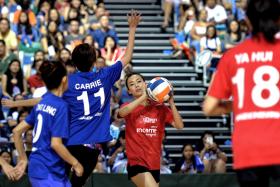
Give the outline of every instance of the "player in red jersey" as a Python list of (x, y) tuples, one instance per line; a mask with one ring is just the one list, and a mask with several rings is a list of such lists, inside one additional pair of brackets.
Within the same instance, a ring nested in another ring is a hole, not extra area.
[(181, 117), (176, 108), (174, 101), (173, 96), (170, 97), (169, 102), (170, 108), (160, 103), (156, 103), (149, 100), (146, 91), (146, 84), (141, 74), (133, 73), (126, 77), (126, 84), (128, 92), (136, 99), (129, 103), (124, 104), (119, 111), (119, 116), (125, 118), (126, 122), (126, 146), (128, 161), (127, 172), (128, 170), (128, 177), (139, 187), (149, 186), (150, 187), (154, 187), (159, 186), (161, 147), (164, 134), (165, 124), (169, 124), (178, 129), (182, 129), (184, 125)]
[(239, 182), (241, 186), (252, 187), (260, 186), (263, 187), (269, 186), (269, 177), (276, 179), (280, 178), (280, 84), (279, 80), (280, 64), (280, 40), (275, 38), (276, 33), (279, 32), (280, 20), (280, 2), (277, 0), (249, 0), (247, 6), (247, 15), (250, 21), (252, 28), (252, 37), (228, 51), (224, 55), (220, 61), (215, 75), (210, 86), (204, 103), (203, 110), (206, 115), (218, 115), (231, 111), (231, 106), (222, 102), (231, 96), (233, 97), (232, 108), (234, 115), (234, 130), (232, 138), (233, 143), (234, 169), (236, 169)]

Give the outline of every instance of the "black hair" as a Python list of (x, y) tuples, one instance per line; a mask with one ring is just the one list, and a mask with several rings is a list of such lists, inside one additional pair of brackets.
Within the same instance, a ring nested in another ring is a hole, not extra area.
[(206, 134), (208, 134), (212, 136), (213, 137), (213, 141), (216, 142), (215, 138), (215, 134), (211, 131), (204, 131), (200, 138), (198, 142), (196, 142), (196, 148), (195, 146), (196, 150), (197, 151), (201, 152), (201, 151), (204, 147), (203, 139)]
[(7, 163), (13, 166), (15, 165), (13, 161), (13, 157), (11, 152), (11, 148), (5, 147), (7, 148), (1, 149), (0, 155), (1, 157), (3, 153), (8, 153), (9, 154), (11, 159), (11, 163)]
[(230, 28), (230, 24), (233, 22), (236, 22), (238, 25), (238, 29), (235, 34), (237, 34), (238, 37), (237, 38), (235, 41), (237, 42), (241, 40), (242, 35), (240, 22), (238, 20), (234, 19), (232, 20), (228, 23), (228, 34), (230, 34), (232, 32)]
[(251, 23), (252, 27), (252, 33), (253, 37), (257, 37), (258, 38), (260, 33), (262, 33), (264, 37), (268, 42), (273, 43), (275, 40), (275, 34), (280, 31), (279, 30), (280, 7), (280, 2), (277, 0), (249, 0), (247, 4), (247, 11), (246, 13)]
[[(11, 81), (14, 78), (10, 69), (10, 65), (11, 67), (12, 63), (17, 62), (19, 65), (19, 70), (16, 75), (16, 78), (18, 82), (17, 81), (17, 86), (18, 86), (21, 92), (23, 92), (24, 88), (23, 85), (23, 81), (24, 77), (23, 72), (21, 66), (21, 62), (17, 59), (12, 59), (9, 64), (7, 69), (5, 73), (7, 76), (7, 81)], [(14, 85), (13, 85), (9, 83), (8, 82), (6, 90), (10, 94), (14, 93), (13, 92)]]
[(113, 53), (117, 47), (117, 43), (116, 40), (111, 36), (109, 35), (105, 37), (103, 45), (106, 51), (107, 49), (105, 47), (106, 46), (106, 42), (108, 38), (112, 38), (113, 42), (114, 40), (114, 45), (112, 49)]
[(50, 0), (40, 0), (38, 4), (38, 6), (37, 6), (39, 11), (38, 10), (38, 14), (43, 4), (44, 3), (46, 2), (49, 3), (50, 7), (51, 10), (54, 6), (54, 2), (56, 1)]
[[(26, 33), (27, 35), (32, 34), (32, 27), (29, 20), (28, 12), (26, 11), (21, 11), (19, 15), (19, 20), (17, 26), (17, 31), (18, 33), (16, 34), (21, 34)], [(27, 18), (26, 22), (24, 23), (21, 22), (20, 17), (23, 14), (25, 14)]]
[[(56, 22), (56, 23), (58, 27), (61, 23), (59, 22), (61, 22), (60, 18), (60, 14), (56, 8), (50, 8), (49, 12), (47, 13), (49, 14), (48, 18), (48, 22), (52, 21)], [(55, 10), (58, 15), (58, 16), (57, 20), (49, 20), (51, 19), (50, 16), (51, 11), (52, 11)]]
[(132, 72), (126, 75), (125, 84), (128, 91), (128, 80), (131, 76), (136, 75), (140, 76), (143, 80), (144, 82), (145, 80), (145, 79), (140, 73), (134, 72)]
[(70, 59), (65, 62), (65, 66), (71, 66), (76, 68), (76, 67), (72, 60)]
[(58, 88), (60, 85), (63, 77), (67, 75), (67, 72), (65, 67), (61, 62), (57, 61), (51, 61), (45, 60), (40, 67), (41, 76), (48, 90), (52, 90)]
[(5, 47), (6, 45), (6, 44), (4, 40), (2, 38), (0, 41), (1, 45), (2, 43)]
[(208, 40), (208, 33), (211, 28), (213, 28), (215, 32), (214, 33), (213, 37), (211, 38), (216, 38), (217, 36), (217, 31), (215, 26), (213, 25), (208, 25), (206, 29), (206, 36)]
[(91, 68), (96, 61), (96, 55), (95, 48), (89, 45), (90, 44), (81, 44), (76, 47), (75, 48), (72, 53), (72, 58), (73, 62), (79, 71), (84, 72), (89, 72)]
[(0, 22), (4, 20), (7, 21), (9, 30), (10, 28), (10, 22), (8, 18), (2, 17), (1, 19), (0, 17)]
[[(184, 144), (181, 151), (183, 155), (185, 147), (190, 146), (193, 152), (195, 151), (195, 150), (194, 146), (188, 143), (186, 144)], [(195, 170), (197, 168), (194, 154), (191, 158), (192, 163)], [(185, 160), (184, 155), (183, 156), (183, 160)]]

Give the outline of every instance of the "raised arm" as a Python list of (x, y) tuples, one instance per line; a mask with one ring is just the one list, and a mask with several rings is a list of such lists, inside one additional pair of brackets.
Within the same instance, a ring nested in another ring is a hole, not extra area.
[(132, 58), (134, 45), (135, 35), (136, 29), (141, 19), (141, 14), (134, 10), (131, 10), (130, 14), (128, 16), (129, 31), (128, 42), (126, 49), (126, 51), (124, 55), (121, 60), (124, 68), (129, 62), (130, 62)]

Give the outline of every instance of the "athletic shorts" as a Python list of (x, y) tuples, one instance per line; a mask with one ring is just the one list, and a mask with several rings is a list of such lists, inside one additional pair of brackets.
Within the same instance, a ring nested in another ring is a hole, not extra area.
[(149, 172), (151, 173), (157, 184), (158, 182), (159, 184), (160, 178), (160, 170), (150, 170), (147, 168), (143, 166), (137, 165), (132, 166), (128, 165), (127, 164), (128, 179), (131, 180), (131, 178), (135, 176), (140, 173)]
[(31, 177), (29, 177), (29, 181), (30, 181), (32, 187), (44, 187), (48, 186), (59, 187), (71, 187), (71, 184), (68, 178), (66, 176), (65, 180), (61, 180), (61, 181), (53, 179), (54, 178), (50, 175), (48, 175), (48, 178), (44, 179), (35, 178)]

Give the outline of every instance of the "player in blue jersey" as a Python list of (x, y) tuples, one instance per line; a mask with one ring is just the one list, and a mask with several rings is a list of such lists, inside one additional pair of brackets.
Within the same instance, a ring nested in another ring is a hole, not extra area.
[[(75, 48), (72, 54), (72, 60), (79, 71), (68, 76), (68, 90), (64, 93), (63, 98), (69, 105), (70, 113), (70, 135), (67, 143), (67, 147), (71, 153), (77, 158), (84, 168), (84, 173), (81, 178), (74, 173), (71, 178), (72, 187), (78, 187), (83, 186), (95, 167), (99, 153), (99, 150), (94, 146), (98, 143), (107, 142), (111, 140), (112, 138), (109, 131), (110, 125), (110, 105), (111, 89), (115, 83), (120, 77), (122, 69), (131, 61), (133, 51), (136, 28), (140, 21), (141, 16), (137, 11), (132, 11), (128, 17), (129, 32), (127, 48), (123, 57), (112, 66), (104, 68), (97, 72), (91, 72), (96, 62), (96, 58), (95, 49), (87, 44), (81, 44)], [(16, 106), (26, 106), (27, 102), (21, 101), (15, 103), (5, 100), (2, 105), (13, 107)], [(28, 103), (30, 105), (37, 103), (40, 99), (38, 100), (34, 100)], [(71, 167), (69, 164), (66, 168), (69, 173)]]
[[(71, 180), (72, 185), (76, 187), (83, 185), (88, 177), (92, 172), (96, 164), (99, 153), (99, 150), (95, 148), (96, 143), (108, 142), (108, 141), (112, 140), (109, 129), (110, 129), (110, 104), (111, 90), (116, 81), (119, 80), (122, 70), (131, 60), (133, 51), (136, 28), (141, 18), (140, 14), (135, 11), (132, 11), (128, 18), (129, 28), (129, 34), (127, 48), (123, 57), (112, 66), (104, 68), (97, 72), (92, 72), (96, 59), (95, 49), (87, 44), (82, 44), (76, 47), (72, 53), (72, 60), (79, 72), (68, 76), (69, 78), (68, 90), (64, 93), (63, 98), (69, 105), (71, 115), (70, 122), (70, 137), (67, 143), (67, 146), (70, 152), (80, 161), (84, 168), (84, 174), (82, 177), (78, 177), (74, 174)], [(70, 167), (68, 166), (68, 171)]]
[(71, 165), (77, 176), (81, 176), (83, 173), (83, 167), (79, 162), (66, 148), (63, 143), (69, 136), (69, 131), (68, 104), (61, 98), (68, 85), (65, 66), (58, 62), (44, 61), (40, 68), (41, 76), (49, 91), (43, 96), (41, 101), (35, 106), (27, 118), (16, 127), (13, 131), (14, 135), (15, 145), (19, 155), (19, 159), (16, 168), (16, 172), (19, 178), (24, 174), (28, 161), (24, 149), (22, 138), (22, 133), (26, 132), (29, 128), (34, 128), (33, 133), (33, 139), (32, 152), (29, 159), (28, 175), (32, 186), (41, 187), (48, 186), (63, 187), (71, 186), (71, 185), (65, 171), (65, 162)]

